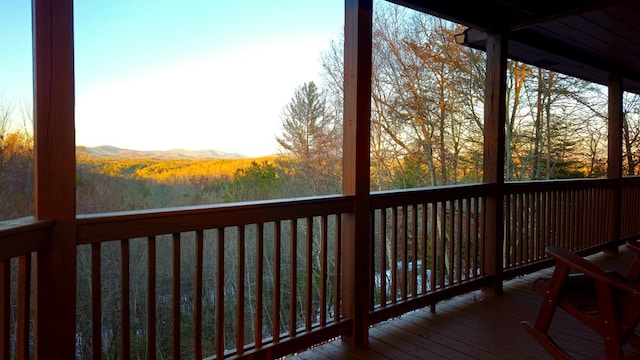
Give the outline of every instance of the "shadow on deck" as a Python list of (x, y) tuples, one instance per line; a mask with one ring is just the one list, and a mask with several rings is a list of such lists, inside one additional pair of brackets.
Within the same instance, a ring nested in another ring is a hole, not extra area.
[[(495, 295), (486, 291), (475, 291), (438, 304), (434, 314), (427, 308), (378, 324), (370, 329), (370, 343), (368, 349), (355, 349), (339, 339), (298, 354), (294, 359), (453, 359), (551, 359), (538, 343), (533, 340), (519, 324), (523, 320), (534, 321), (542, 298), (530, 288), (534, 280), (542, 276), (551, 276), (551, 268), (505, 282), (503, 295)], [(577, 359), (604, 359), (604, 349), (601, 337), (559, 309), (549, 330), (560, 345)], [(599, 253), (589, 258), (608, 269), (624, 272), (633, 257), (622, 246), (620, 254)], [(625, 352), (626, 357), (640, 358), (640, 352), (627, 345)]]

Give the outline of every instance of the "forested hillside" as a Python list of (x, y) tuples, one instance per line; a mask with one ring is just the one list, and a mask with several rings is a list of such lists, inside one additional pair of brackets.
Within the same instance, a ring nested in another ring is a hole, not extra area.
[[(374, 21), (371, 132), (371, 190), (380, 190), (478, 182), (482, 180), (484, 83), (484, 53), (456, 44), (453, 36), (464, 28), (440, 19), (387, 5), (377, 7)], [(200, 158), (164, 159), (115, 157), (95, 156), (83, 150), (77, 154), (77, 213), (89, 213), (338, 193), (341, 188), (343, 70), (342, 39), (335, 39), (321, 55), (323, 68), (321, 83), (301, 82), (288, 104), (283, 104), (281, 134), (276, 136), (281, 152), (271, 157), (252, 159), (224, 159), (206, 160)], [(508, 67), (505, 181), (605, 176), (606, 171), (607, 99), (604, 87), (510, 60)], [(15, 114), (13, 104), (0, 100), (0, 157), (2, 204), (0, 208), (0, 220), (32, 214), (33, 173), (31, 132), (25, 126), (20, 130), (10, 126)], [(639, 171), (640, 109), (638, 96), (627, 94), (625, 98), (625, 124), (623, 134), (625, 174), (634, 175)]]
[[(383, 3), (376, 10), (374, 19), (371, 132), (371, 191), (481, 182), (483, 165), (484, 53), (456, 44), (454, 37), (463, 27)], [(171, 159), (112, 157), (96, 156), (80, 151), (77, 157), (76, 188), (77, 214), (85, 214), (333, 194), (341, 192), (342, 167), (343, 43), (336, 38), (322, 55), (324, 81), (316, 83), (301, 79), (288, 104), (282, 104), (282, 132), (275, 137), (281, 152), (264, 158)], [(607, 165), (607, 95), (603, 87), (510, 60), (508, 73), (505, 161), (505, 181), (514, 181), (605, 176)], [(33, 215), (33, 138), (30, 129), (9, 126), (14, 114), (12, 103), (0, 100), (0, 221)], [(117, 296), (107, 292), (118, 283), (118, 276), (109, 272), (118, 267), (118, 250), (114, 243), (103, 246), (104, 300), (105, 352), (108, 359), (117, 350)], [(640, 170), (640, 97), (626, 93), (623, 137), (624, 175), (636, 175)], [(88, 318), (80, 315), (89, 310), (89, 248), (78, 250), (79, 321), (78, 353), (87, 355), (90, 351)], [(169, 315), (170, 273), (158, 275), (159, 314)], [(136, 256), (131, 268), (132, 288), (144, 287), (145, 256)], [(169, 262), (170, 239), (158, 239), (158, 257)], [(132, 240), (132, 254), (144, 253), (146, 239)], [(134, 357), (143, 357), (145, 344), (136, 343)], [(140, 306), (132, 310), (134, 320), (145, 318)], [(193, 309), (185, 308), (182, 313), (187, 327)], [(234, 279), (225, 284), (225, 293), (234, 293)], [(141, 336), (145, 324), (133, 324), (140, 333), (133, 333), (132, 337)], [(192, 264), (191, 254), (181, 257), (182, 264)], [(205, 337), (213, 339), (211, 324), (207, 324)], [(235, 253), (228, 251), (229, 264), (233, 265)], [(205, 298), (209, 312), (214, 300)], [(207, 249), (206, 257), (213, 260), (212, 249)], [(270, 293), (272, 284), (265, 284), (265, 293)], [(209, 264), (206, 273), (211, 274), (213, 265)], [(271, 329), (264, 328), (267, 338)], [(167, 330), (157, 336), (168, 336)], [(171, 340), (160, 339), (165, 345)]]

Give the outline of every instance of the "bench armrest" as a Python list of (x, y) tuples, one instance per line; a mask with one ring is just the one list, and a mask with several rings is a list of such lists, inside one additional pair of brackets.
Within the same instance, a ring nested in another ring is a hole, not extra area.
[(632, 284), (609, 274), (593, 263), (572, 252), (560, 247), (547, 247), (546, 251), (548, 255), (557, 260), (559, 264), (563, 264), (574, 270), (594, 279), (596, 282), (600, 282), (625, 292), (634, 296), (640, 298), (640, 290), (638, 289)]

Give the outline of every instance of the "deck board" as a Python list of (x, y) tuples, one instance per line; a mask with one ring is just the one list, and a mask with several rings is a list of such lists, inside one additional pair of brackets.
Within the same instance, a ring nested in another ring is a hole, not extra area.
[[(520, 324), (522, 320), (534, 321), (542, 298), (531, 289), (534, 279), (543, 276), (550, 276), (552, 269), (544, 269), (539, 272), (507, 281), (502, 295), (496, 295), (486, 291), (475, 291), (437, 304), (435, 313), (431, 313), (427, 307), (376, 325), (370, 329), (370, 343), (366, 349), (354, 348), (342, 341), (336, 340), (295, 355), (293, 359), (317, 360), (338, 359), (492, 359), (552, 359), (541, 346), (530, 337)], [(577, 359), (604, 359), (604, 349), (601, 337), (559, 309), (549, 331), (561, 346)], [(590, 258), (607, 268), (623, 272), (633, 256), (624, 250), (619, 254), (600, 253)], [(640, 352), (627, 345), (625, 349), (626, 358), (640, 358)]]

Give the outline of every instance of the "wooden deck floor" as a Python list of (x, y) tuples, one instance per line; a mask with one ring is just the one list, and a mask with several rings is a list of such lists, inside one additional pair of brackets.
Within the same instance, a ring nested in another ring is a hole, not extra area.
[[(357, 359), (551, 359), (542, 347), (529, 336), (519, 323), (523, 320), (534, 321), (542, 298), (531, 290), (532, 280), (552, 273), (550, 268), (536, 273), (509, 281), (504, 285), (504, 295), (494, 295), (488, 292), (476, 291), (438, 304), (434, 314), (427, 309), (419, 310), (377, 325), (370, 329), (370, 343), (367, 349), (356, 349), (339, 340), (334, 341), (300, 353), (292, 358), (302, 360)], [(556, 314), (550, 330), (558, 343), (577, 359), (604, 359), (602, 338), (560, 310)], [(622, 250), (620, 255), (608, 254), (598, 254), (591, 258), (609, 268), (624, 268), (631, 259), (631, 254)], [(625, 358), (640, 358), (640, 352), (627, 345)]]

